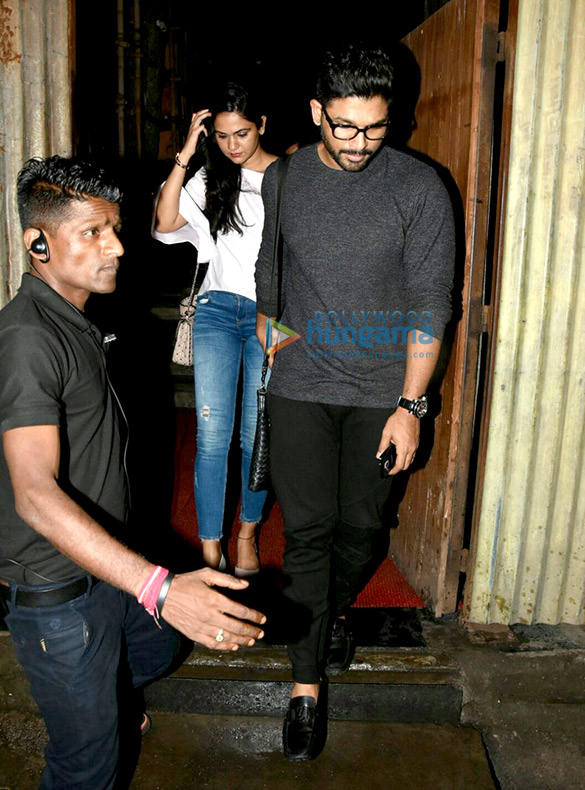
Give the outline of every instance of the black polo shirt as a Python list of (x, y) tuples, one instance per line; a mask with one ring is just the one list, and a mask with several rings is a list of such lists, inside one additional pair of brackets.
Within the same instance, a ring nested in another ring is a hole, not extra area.
[[(17, 427), (40, 425), (57, 425), (60, 431), (61, 458), (58, 482), (64, 491), (103, 526), (113, 532), (127, 517), (127, 488), (123, 462), (124, 449), (119, 410), (107, 378), (101, 333), (80, 312), (40, 279), (25, 273), (18, 295), (0, 312), (0, 434)], [(0, 443), (0, 578), (19, 583), (39, 585), (46, 579), (58, 581), (78, 576), (81, 570), (21, 519), (15, 510), (13, 493), (3, 451)]]

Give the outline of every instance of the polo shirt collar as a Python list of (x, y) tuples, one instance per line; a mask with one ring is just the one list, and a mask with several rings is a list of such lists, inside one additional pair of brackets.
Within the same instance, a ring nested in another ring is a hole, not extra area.
[(39, 278), (29, 273), (23, 274), (19, 292), (28, 296), (82, 331), (89, 331), (96, 332), (97, 330), (85, 316), (78, 309), (65, 299), (49, 285)]

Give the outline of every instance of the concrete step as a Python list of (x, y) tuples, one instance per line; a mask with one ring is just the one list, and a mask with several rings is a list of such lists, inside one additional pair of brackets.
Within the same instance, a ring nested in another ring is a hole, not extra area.
[[(296, 790), (300, 787), (382, 790), (401, 788), (411, 790), (494, 790), (495, 785), (479, 731), (472, 728), (447, 725), (370, 723), (341, 721), (330, 721), (326, 748), (316, 760), (308, 763), (291, 763), (283, 757), (281, 735), (282, 723), (280, 718), (155, 713), (152, 715), (153, 727), (143, 740), (140, 758), (131, 786), (132, 790), (183, 790), (194, 788), (210, 790), (257, 790), (268, 788)], [(0, 742), (0, 787), (22, 790), (36, 790), (43, 763), (42, 746), (19, 741), (9, 745)]]
[(152, 731), (144, 739), (140, 761), (132, 785), (133, 790), (176, 790), (198, 786), (209, 790), (277, 788), (281, 790), (296, 790), (300, 787), (382, 790), (405, 787), (409, 790), (453, 790), (457, 788), (491, 790), (495, 788), (480, 734), (472, 729), (447, 725), (367, 723), (344, 721), (330, 721), (326, 749), (314, 762), (292, 763), (283, 758), (281, 735), (282, 722), (280, 718), (182, 715), (154, 713)]
[[(462, 692), (458, 667), (443, 653), (426, 648), (404, 649), (364, 648), (358, 650), (351, 668), (347, 674), (329, 679), (329, 714), (332, 720), (423, 722), (458, 724), (461, 716)], [(205, 713), (250, 716), (282, 716), (287, 707), (290, 688), (290, 668), (285, 649), (277, 646), (259, 646), (228, 654), (219, 654), (201, 649), (194, 650), (189, 658), (174, 674), (152, 685), (146, 692), (148, 709), (181, 713)]]

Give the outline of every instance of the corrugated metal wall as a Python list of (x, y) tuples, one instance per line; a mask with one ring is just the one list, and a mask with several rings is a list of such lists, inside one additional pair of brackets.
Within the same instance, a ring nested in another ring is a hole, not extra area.
[(585, 281), (584, 257), (585, 71), (585, 0), (521, 0), (517, 43), (512, 136), (494, 386), (482, 504), (476, 539), (474, 570), (466, 602), (466, 619), (484, 623), (584, 622), (585, 556), (585, 488), (583, 484), (585, 447)]
[(17, 174), (23, 163), (32, 156), (47, 156), (54, 153), (70, 156), (72, 148), (72, 114), (70, 36), (71, 17), (69, 0), (0, 0), (0, 178), (0, 307), (15, 295), (23, 271), (27, 269), (15, 199), (15, 183)]

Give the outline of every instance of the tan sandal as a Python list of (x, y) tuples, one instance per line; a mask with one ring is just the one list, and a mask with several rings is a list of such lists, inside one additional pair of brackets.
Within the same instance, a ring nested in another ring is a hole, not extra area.
[[(203, 558), (205, 566), (210, 568), (215, 569), (221, 572), (227, 572), (227, 562), (221, 546), (221, 541), (217, 541), (219, 544), (219, 559), (217, 565), (210, 565), (206, 562), (205, 557), (205, 553), (203, 553)], [(215, 543), (215, 540), (211, 541), (212, 540), (208, 541)], [(206, 542), (205, 539), (202, 544)]]

